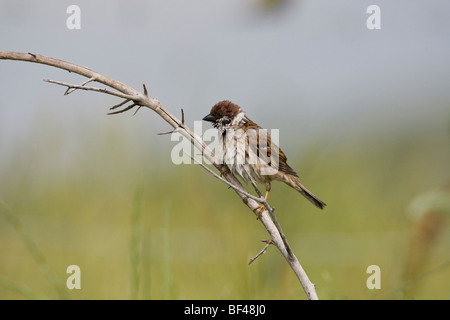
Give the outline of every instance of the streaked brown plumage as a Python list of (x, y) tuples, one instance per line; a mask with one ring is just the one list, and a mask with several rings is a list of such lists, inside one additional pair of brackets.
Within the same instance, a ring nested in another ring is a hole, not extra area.
[(270, 134), (248, 118), (244, 111), (237, 105), (228, 100), (224, 100), (213, 106), (209, 114), (202, 119), (206, 121), (212, 122), (213, 126), (219, 130), (219, 145), (223, 147), (222, 152), (219, 152), (219, 156), (232, 172), (247, 181), (249, 180), (248, 174), (256, 181), (264, 183), (266, 191), (266, 200), (271, 188), (271, 181), (276, 180), (284, 182), (296, 190), (316, 206), (322, 209), (326, 204), (318, 198), (302, 185), (298, 178), (297, 174), (287, 163), (287, 159), (284, 153), (276, 144), (272, 144), (272, 140)]

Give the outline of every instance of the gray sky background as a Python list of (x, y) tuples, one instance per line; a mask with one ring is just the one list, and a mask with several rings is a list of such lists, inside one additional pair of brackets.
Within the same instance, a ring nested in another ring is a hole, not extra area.
[[(229, 99), (244, 107), (250, 118), (266, 128), (280, 128), (300, 138), (297, 144), (303, 144), (311, 137), (319, 137), (325, 141), (336, 141), (356, 135), (385, 133), (398, 128), (402, 130), (420, 125), (447, 128), (450, 121), (450, 2), (441, 0), (377, 0), (373, 1), (331, 0), (288, 1), (274, 10), (265, 10), (254, 0), (187, 1), (183, 0), (142, 1), (1, 1), (0, 6), (0, 50), (38, 53), (82, 65), (138, 88), (145, 82), (152, 96), (156, 96), (166, 108), (178, 115), (181, 107), (185, 110), (187, 123), (201, 119), (218, 100)], [(62, 88), (43, 82), (43, 78), (81, 83), (84, 79), (48, 67), (19, 62), (0, 61), (0, 145), (3, 151), (15, 144), (28, 140), (37, 124), (49, 125), (49, 131), (55, 128), (76, 134), (88, 127), (111, 125), (126, 131), (127, 126), (139, 131), (142, 139), (157, 132), (166, 131), (169, 127), (160, 119), (146, 110), (135, 117), (127, 114), (113, 118), (105, 116), (108, 107), (118, 103), (118, 99), (79, 91), (64, 98)], [(67, 8), (71, 3), (81, 7), (81, 30), (69, 30), (66, 26)], [(373, 3), (381, 7), (381, 30), (367, 30), (367, 7)]]

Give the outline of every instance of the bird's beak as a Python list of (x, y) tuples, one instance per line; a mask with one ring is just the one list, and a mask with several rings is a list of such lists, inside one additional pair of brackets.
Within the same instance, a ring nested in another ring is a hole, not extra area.
[(210, 114), (209, 114), (202, 119), (203, 121), (214, 122), (217, 120), (216, 117)]

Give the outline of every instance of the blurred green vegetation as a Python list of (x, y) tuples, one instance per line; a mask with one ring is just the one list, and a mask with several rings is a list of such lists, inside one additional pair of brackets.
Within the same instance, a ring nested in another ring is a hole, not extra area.
[[(197, 165), (174, 166), (170, 161), (170, 146), (175, 144), (167, 136), (156, 139), (154, 135), (130, 139), (118, 122), (77, 132), (78, 148), (67, 146), (67, 140), (75, 140), (61, 128), (42, 122), (34, 128), (30, 143), (19, 144), (0, 162), (0, 299), (305, 299), (305, 295), (293, 273), (275, 248), (271, 247), (249, 267), (247, 262), (260, 251), (268, 234), (254, 216), (232, 191)], [(396, 136), (379, 134), (367, 137), (354, 137), (332, 146), (319, 141), (301, 150), (299, 159), (288, 158), (291, 166), (296, 169), (305, 185), (329, 205), (322, 213), (284, 184), (274, 182), (269, 201), (276, 209), (276, 214), (295, 253), (317, 289), (320, 299), (450, 299), (449, 234), (449, 208), (438, 211), (440, 228), (428, 230), (430, 241), (419, 267), (412, 266), (409, 259), (418, 222), (407, 215), (408, 206), (417, 196), (445, 185), (449, 181), (450, 145), (445, 128), (424, 129)], [(73, 264), (81, 267), (81, 291), (65, 289), (66, 268)], [(366, 288), (367, 267), (374, 264), (381, 267), (381, 290), (370, 290)], [(296, 146), (291, 142), (283, 147), (288, 155)]]

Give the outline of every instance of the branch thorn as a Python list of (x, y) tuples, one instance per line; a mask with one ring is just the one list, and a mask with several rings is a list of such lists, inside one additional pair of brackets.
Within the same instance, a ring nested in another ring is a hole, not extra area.
[(148, 92), (145, 84), (143, 84), (144, 94), (146, 96), (148, 96)]
[(122, 113), (129, 110), (138, 105), (137, 103), (134, 103), (124, 109), (118, 111), (112, 112), (107, 113), (107, 115), (112, 115)]

